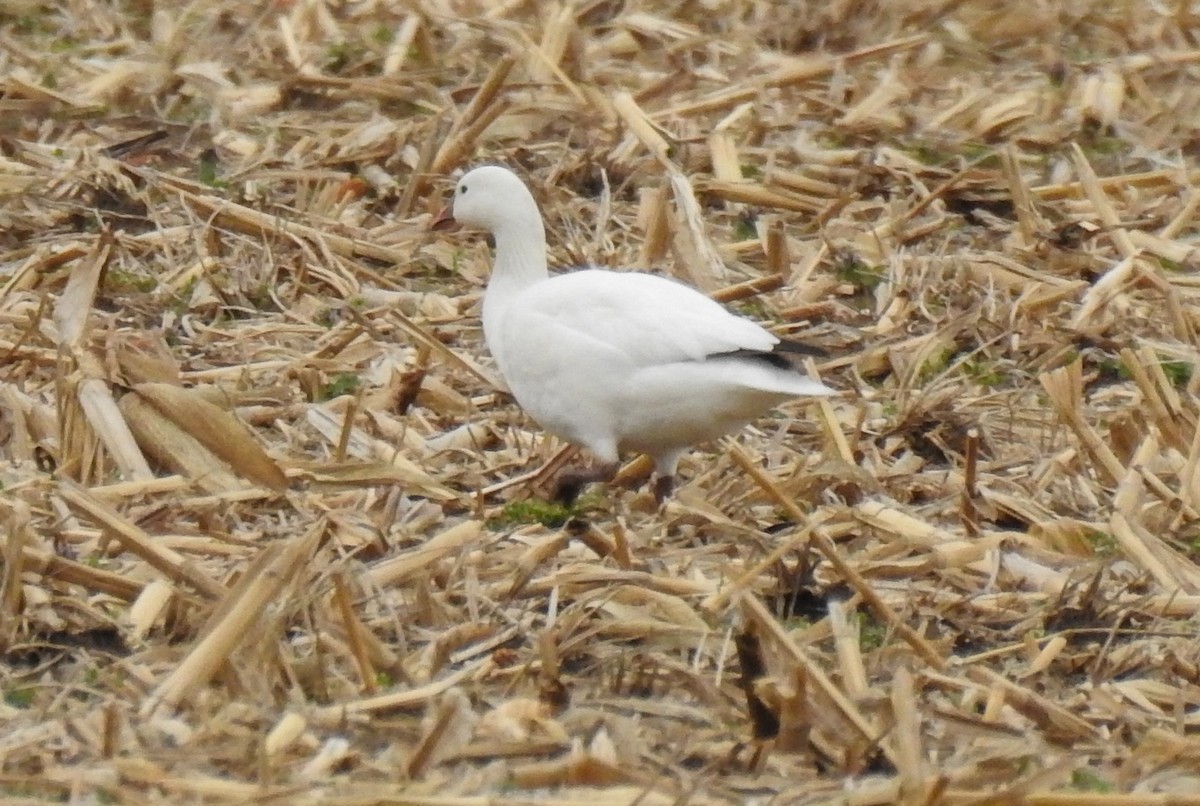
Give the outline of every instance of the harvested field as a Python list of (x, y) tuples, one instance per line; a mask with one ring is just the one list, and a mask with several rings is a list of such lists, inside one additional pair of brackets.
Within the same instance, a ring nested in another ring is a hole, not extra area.
[[(626, 0), (469, 2), (9, 0), (0, 5), (0, 728), (0, 798), (6, 803), (300, 803), (513, 806), (520, 804), (991, 804), (1180, 806), (1200, 803), (1200, 340), (1200, 162), (1200, 10), (1186, 2)], [(427, 231), (459, 170), (491, 160), (522, 173), (544, 208), (554, 265), (646, 266), (694, 283), (744, 314), (830, 352), (810, 367), (843, 397), (788, 405), (731, 438), (685, 456), (677, 496), (659, 511), (645, 487), (646, 465), (632, 456), (616, 485), (590, 490), (572, 512), (543, 503), (548, 483), (573, 452), (547, 437), (505, 396), (479, 336), (478, 303), (491, 261), (483, 237)]]

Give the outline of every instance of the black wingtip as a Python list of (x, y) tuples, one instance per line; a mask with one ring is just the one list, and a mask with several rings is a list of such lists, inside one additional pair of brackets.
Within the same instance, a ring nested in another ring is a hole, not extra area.
[(829, 357), (829, 352), (821, 347), (801, 342), (788, 340), (783, 340), (773, 348), (772, 353), (787, 353), (797, 355), (805, 355), (820, 358), (825, 358)]
[(770, 351), (737, 350), (710, 356), (712, 358), (731, 358), (745, 360), (758, 361), (779, 369), (792, 370), (800, 369), (797, 356), (811, 356), (821, 358), (828, 357), (828, 352), (818, 347), (795, 341), (782, 341)]

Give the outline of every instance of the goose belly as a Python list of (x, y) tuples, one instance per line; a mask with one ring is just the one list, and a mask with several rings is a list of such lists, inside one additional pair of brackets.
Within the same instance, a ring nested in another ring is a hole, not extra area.
[(795, 393), (749, 386), (737, 378), (706, 371), (706, 362), (686, 362), (642, 371), (631, 377), (622, 397), (617, 425), (618, 442), (622, 449), (654, 454), (715, 439), (735, 431), (780, 403), (795, 397)]

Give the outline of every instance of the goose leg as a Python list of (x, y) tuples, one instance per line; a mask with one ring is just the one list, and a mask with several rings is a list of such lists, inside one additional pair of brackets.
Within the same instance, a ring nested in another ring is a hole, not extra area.
[(675, 480), (673, 475), (655, 475), (652, 489), (656, 503), (661, 506), (672, 495), (675, 485)]
[(653, 483), (652, 490), (657, 504), (661, 506), (673, 494), (675, 487), (675, 475), (679, 459), (684, 450), (678, 450), (659, 455), (654, 457), (655, 461), (655, 477)]
[(560, 473), (556, 479), (552, 493), (552, 500), (565, 505), (572, 505), (584, 488), (591, 483), (611, 480), (619, 469), (619, 462), (609, 462), (586, 468), (584, 467), (570, 468)]

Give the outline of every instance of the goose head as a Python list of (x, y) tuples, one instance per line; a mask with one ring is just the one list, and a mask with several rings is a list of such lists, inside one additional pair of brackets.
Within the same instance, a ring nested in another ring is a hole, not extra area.
[(540, 234), (542, 230), (541, 216), (534, 198), (519, 177), (505, 167), (486, 165), (471, 170), (457, 182), (451, 205), (432, 223), (434, 229), (446, 229), (457, 224), (497, 233), (514, 228)]

